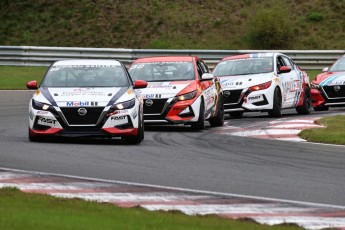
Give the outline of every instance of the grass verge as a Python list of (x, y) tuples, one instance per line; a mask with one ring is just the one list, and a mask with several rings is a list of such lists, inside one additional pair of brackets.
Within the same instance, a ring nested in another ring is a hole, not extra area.
[(114, 205), (101, 203), (91, 202), (78, 199), (65, 199), (53, 197), (48, 195), (24, 193), (14, 188), (4, 188), (0, 190), (0, 229), (24, 229), (28, 230), (33, 229), (114, 229), (193, 229), (201, 230), (206, 229), (228, 229), (245, 230), (249, 229), (256, 230), (264, 229), (281, 230), (286, 230), (303, 229), (296, 226), (285, 226), (281, 225), (275, 226), (262, 225), (248, 221), (238, 221), (222, 218), (215, 216), (188, 216), (178, 212), (162, 212), (158, 211), (154, 212), (148, 211), (141, 208), (120, 208)]
[(345, 145), (345, 116), (343, 115), (336, 115), (338, 116), (326, 117), (323, 118), (318, 121), (318, 123), (326, 127), (324, 128), (316, 128), (303, 130), (299, 135), (302, 138), (308, 141), (313, 142), (323, 143), (336, 144)]
[(0, 66), (0, 89), (3, 90), (13, 90), (26, 89), (26, 82), (33, 80), (38, 80), (36, 81), (40, 82), (42, 78), (48, 67), (33, 67), (11, 66)]

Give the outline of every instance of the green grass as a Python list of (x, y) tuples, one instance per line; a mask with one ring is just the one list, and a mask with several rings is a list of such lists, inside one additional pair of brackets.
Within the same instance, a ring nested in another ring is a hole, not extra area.
[(26, 82), (33, 80), (38, 80), (36, 81), (40, 82), (44, 74), (47, 69), (47, 67), (28, 67), (8, 66), (0, 66), (0, 89), (4, 90), (5, 89), (26, 89)]
[(295, 226), (270, 226), (257, 224), (251, 221), (239, 221), (212, 216), (188, 216), (178, 212), (162, 212), (158, 211), (154, 212), (148, 211), (141, 208), (120, 208), (115, 205), (84, 201), (79, 199), (67, 199), (57, 198), (46, 195), (23, 193), (16, 189), (12, 188), (2, 188), (0, 192), (0, 229), (24, 229), (28, 230), (33, 229), (87, 229), (149, 229), (167, 229), (187, 229), (204, 230), (202, 229), (252, 230), (270, 229), (275, 230), (286, 230), (303, 229)]
[(299, 135), (302, 138), (308, 141), (313, 142), (323, 143), (336, 144), (345, 145), (345, 116), (343, 115), (336, 115), (338, 116), (326, 117), (322, 118), (318, 123), (326, 127), (324, 128), (316, 128), (303, 130)]
[(14, 46), (20, 45), (41, 46), (81, 47), (138, 48), (202, 49), (250, 49), (248, 41), (249, 31), (257, 14), (263, 10), (278, 7), (288, 13), (288, 24), (284, 27), (286, 31), (291, 28), (292, 38), (289, 46), (278, 47), (278, 49), (343, 49), (344, 25), (343, 20), (345, 12), (345, 0), (332, 0), (328, 1), (320, 0), (298, 0), (292, 1), (272, 0), (254, 1), (250, 0), (238, 1), (233, 0), (217, 1), (198, 1), (194, 0), (186, 1), (155, 0), (151, 1), (135, 0), (122, 1), (108, 0), (82, 0), (78, 1), (68, 0), (51, 1), (45, 0), (36, 1), (20, 0), (13, 1), (3, 0), (0, 4), (0, 44)]

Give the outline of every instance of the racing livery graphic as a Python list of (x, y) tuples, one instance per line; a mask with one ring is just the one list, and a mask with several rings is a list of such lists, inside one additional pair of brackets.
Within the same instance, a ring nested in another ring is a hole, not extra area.
[(136, 89), (147, 87), (146, 81), (137, 81), (133, 83), (124, 65), (118, 61), (108, 60), (67, 60), (65, 61), (58, 61), (51, 65), (39, 86), (35, 80), (27, 83), (28, 89), (37, 89), (29, 103), (29, 139), (32, 141), (42, 140), (49, 136), (64, 136), (75, 137), (84, 136), (115, 137), (122, 137), (126, 142), (135, 144), (141, 142), (144, 136), (143, 131), (143, 100), (139, 93)]
[(325, 111), (329, 109), (329, 107), (345, 107), (345, 54), (332, 65), (330, 69), (328, 68), (324, 68), (322, 73), (320, 74), (312, 81), (311, 86), (312, 105), (315, 111)]
[(196, 130), (201, 130), (205, 128), (204, 120), (208, 120), (211, 126), (222, 126), (224, 122), (224, 118), (222, 98), (222, 93), (219, 80), (209, 73), (208, 68), (200, 58), (189, 56), (172, 56), (168, 57), (158, 57), (142, 58), (135, 61), (131, 66), (129, 71), (133, 79), (142, 80), (148, 82), (147, 88), (141, 90), (144, 100), (144, 120), (145, 124), (184, 124), (189, 125)]
[(291, 108), (295, 108), (298, 114), (309, 114), (311, 110), (311, 102), (309, 76), (303, 71), (286, 55), (279, 53), (255, 53), (253, 54), (248, 54), (232, 56), (224, 58), (218, 63), (213, 71), (214, 75), (220, 78), (220, 81), (223, 92), (224, 111), (232, 117), (241, 117), (244, 112), (257, 111), (263, 111), (274, 117), (279, 117), (282, 113), (282, 109)]

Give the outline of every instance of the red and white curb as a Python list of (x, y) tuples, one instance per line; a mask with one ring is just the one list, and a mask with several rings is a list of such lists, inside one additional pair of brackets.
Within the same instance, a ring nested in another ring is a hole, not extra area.
[(213, 214), (221, 217), (234, 219), (243, 218), (250, 218), (262, 224), (275, 225), (275, 224), (292, 223), (308, 229), (317, 229), (330, 228), (345, 229), (345, 207), (310, 203), (245, 196), (230, 194), (215, 193), (203, 191), (186, 190), (174, 188), (154, 186), (113, 181), (102, 180), (51, 174), (46, 174), (7, 169), (0, 169), (0, 188), (7, 187), (16, 187), (25, 192), (35, 193), (48, 194), (58, 197), (71, 198), (79, 198), (92, 201), (112, 203), (112, 204), (123, 207), (132, 207), (139, 206), (151, 211), (162, 210), (178, 210), (188, 215), (202, 215)]
[(300, 142), (307, 141), (297, 136), (303, 129), (318, 128), (325, 127), (316, 124), (315, 121), (321, 118), (305, 118), (303, 119), (292, 119), (294, 120), (281, 119), (265, 123), (262, 122), (246, 127), (224, 126), (211, 132), (215, 133), (224, 134), (236, 136), (248, 137), (266, 139), (273, 139), (277, 140), (290, 141)]

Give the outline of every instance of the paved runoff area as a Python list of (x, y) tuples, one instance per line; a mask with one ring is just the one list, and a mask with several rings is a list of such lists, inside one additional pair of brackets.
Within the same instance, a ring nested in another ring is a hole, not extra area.
[(324, 126), (316, 125), (315, 121), (319, 119), (314, 117), (313, 118), (293, 119), (279, 119), (274, 121), (268, 122), (255, 123), (246, 127), (226, 126), (216, 129), (210, 132), (221, 134), (225, 134), (229, 135), (246, 137), (266, 139), (270, 139), (288, 141), (302, 142), (307, 141), (297, 136), (302, 130), (312, 128), (319, 128)]
[(319, 229), (328, 228), (345, 229), (345, 207), (339, 206), (290, 201), (255, 197), (190, 190), (128, 183), (124, 182), (103, 180), (33, 172), (0, 168), (0, 188), (7, 187), (16, 187), (24, 192), (46, 194), (58, 197), (69, 198), (78, 198), (93, 201), (110, 203), (122, 207), (132, 207), (139, 206), (151, 211), (160, 210), (178, 210), (188, 215), (203, 215), (214, 214), (221, 217), (234, 219), (245, 218), (249, 218), (254, 220), (259, 223), (272, 225), (286, 223), (293, 223), (298, 225), (307, 229)]

